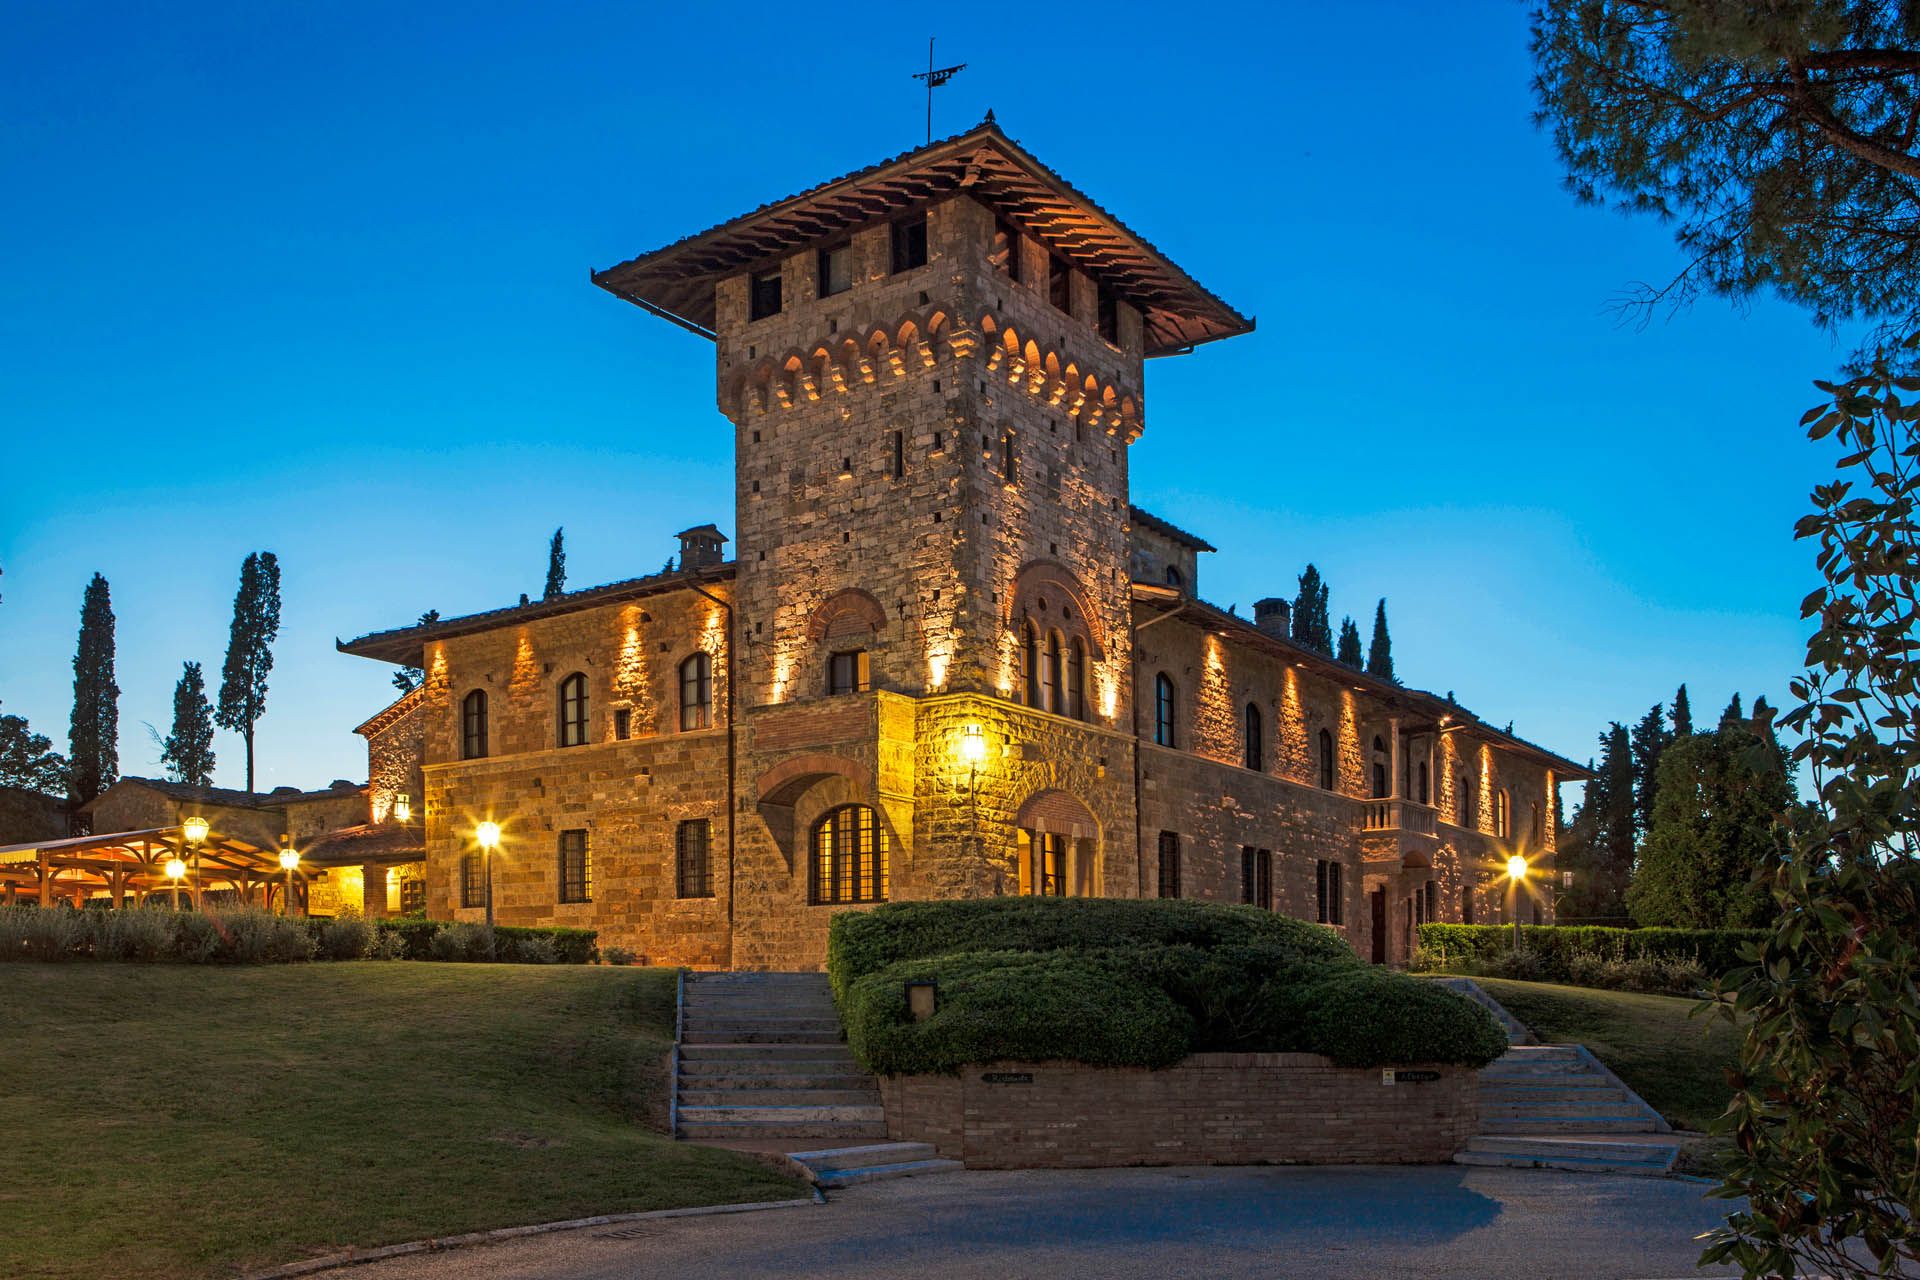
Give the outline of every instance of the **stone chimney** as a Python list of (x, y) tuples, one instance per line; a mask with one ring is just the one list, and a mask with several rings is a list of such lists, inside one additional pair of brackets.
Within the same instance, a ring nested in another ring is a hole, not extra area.
[(711, 523), (681, 531), (677, 536), (681, 546), (679, 566), (683, 572), (722, 564), (724, 557), (722, 546), (728, 539)]
[(1290, 604), (1285, 599), (1270, 597), (1256, 601), (1254, 608), (1254, 621), (1257, 629), (1276, 638), (1287, 639), (1290, 635)]

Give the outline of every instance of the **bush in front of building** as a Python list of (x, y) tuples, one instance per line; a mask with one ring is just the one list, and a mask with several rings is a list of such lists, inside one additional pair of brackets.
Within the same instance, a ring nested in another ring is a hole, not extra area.
[(493, 926), (490, 937), (484, 925), (466, 922), (450, 922), (406, 917), (375, 920), (376, 946), (390, 948), (397, 945), (400, 959), (480, 962), (590, 964), (597, 958), (597, 930), (562, 927)]
[[(870, 1069), (885, 1074), (948, 1072), (983, 1062), (1068, 1060), (1103, 1066), (1164, 1067), (1196, 1051), (1318, 1052), (1347, 1067), (1451, 1062), (1478, 1067), (1506, 1051), (1505, 1036), (1486, 1009), (1432, 984), (1366, 965), (1331, 931), (1249, 907), (1163, 900), (1005, 899), (901, 904), (835, 917), (828, 962), (852, 1050)], [(933, 981), (937, 995), (933, 1016), (916, 1023), (907, 1009), (906, 983)]]
[(1326, 928), (1254, 907), (1172, 899), (1004, 898), (892, 903), (859, 913), (844, 913), (834, 918), (828, 943), (828, 967), (837, 997), (843, 997), (852, 981), (904, 960), (961, 952), (998, 950), (1039, 952), (1127, 947), (1162, 948), (1184, 946), (1206, 950), (1232, 945), (1263, 945), (1285, 951), (1303, 961), (1353, 965), (1359, 962), (1344, 940)]
[(1565, 983), (1625, 990), (1691, 994), (1745, 963), (1740, 956), (1742, 948), (1759, 943), (1765, 931), (1655, 928), (1633, 929), (1593, 926), (1522, 926), (1520, 948), (1514, 950), (1512, 926), (1425, 924), (1419, 926), (1416, 965), (1429, 971)]

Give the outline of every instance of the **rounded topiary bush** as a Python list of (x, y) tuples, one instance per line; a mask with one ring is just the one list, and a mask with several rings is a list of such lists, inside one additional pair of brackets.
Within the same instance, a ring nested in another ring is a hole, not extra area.
[(1486, 1008), (1437, 984), (1383, 969), (1363, 968), (1324, 976), (1318, 980), (1271, 992), (1273, 1007), (1270, 1015), (1297, 1028), (1297, 1041), (1284, 1047), (1323, 1054), (1340, 1066), (1365, 1067), (1419, 1063), (1441, 1063), (1480, 1067), (1500, 1056), (1509, 1048), (1505, 1033)]
[[(902, 963), (857, 979), (842, 1002), (850, 1047), (869, 1069), (881, 1074), (953, 1073), (968, 1064), (1000, 1060), (1036, 1061), (1069, 1060), (1095, 1065), (1168, 1066), (1188, 1053), (1193, 1030), (1191, 1019), (1172, 999), (1151, 984), (1127, 978), (1110, 954), (1059, 950), (1044, 953), (999, 951), (950, 954)], [(938, 1008), (928, 1021), (912, 1022), (906, 1005), (905, 982), (930, 979), (939, 986)]]

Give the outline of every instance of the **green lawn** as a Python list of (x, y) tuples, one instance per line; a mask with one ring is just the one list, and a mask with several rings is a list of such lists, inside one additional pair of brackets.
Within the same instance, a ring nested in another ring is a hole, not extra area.
[(1732, 1094), (1723, 1073), (1736, 1062), (1741, 1033), (1728, 1021), (1692, 1013), (1700, 1002), (1695, 999), (1476, 977), (1478, 983), (1545, 1042), (1580, 1042), (1677, 1128), (1700, 1130), (1723, 1112)]
[(0, 965), (0, 1083), (6, 1102), (0, 1166), (0, 1276), (171, 1278), (230, 1273), (343, 1248), (608, 1212), (795, 1197), (802, 1185), (738, 1154), (674, 1142), (662, 1134), (675, 979), (666, 970), (360, 962), (239, 968), (76, 963)]

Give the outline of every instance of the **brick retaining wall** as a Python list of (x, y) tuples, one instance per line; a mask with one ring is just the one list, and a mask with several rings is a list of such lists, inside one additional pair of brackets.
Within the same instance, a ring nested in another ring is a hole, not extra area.
[(885, 1077), (880, 1082), (891, 1139), (932, 1143), (943, 1157), (963, 1160), (969, 1168), (1048, 1168), (1165, 1165), (1441, 1163), (1464, 1147), (1477, 1125), (1476, 1072), (1459, 1066), (1433, 1067), (1437, 1080), (1386, 1085), (1381, 1069), (1338, 1068), (1319, 1054), (1196, 1054), (1165, 1070), (1093, 1067), (1069, 1063), (996, 1063), (966, 1068), (961, 1074)]

